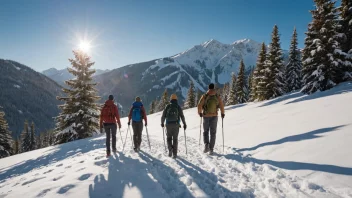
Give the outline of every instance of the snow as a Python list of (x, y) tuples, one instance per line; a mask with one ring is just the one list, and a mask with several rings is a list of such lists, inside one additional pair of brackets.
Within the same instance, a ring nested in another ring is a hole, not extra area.
[(22, 114), (24, 113), (20, 110), (17, 111), (21, 114)]
[[(187, 140), (188, 156), (185, 152), (184, 132), (180, 129), (179, 142), (179, 159), (173, 160), (165, 154), (160, 120), (161, 112), (148, 116), (148, 130), (151, 143), (151, 151), (147, 145), (146, 130), (143, 131), (142, 152), (138, 153), (133, 152), (131, 141), (125, 124), (121, 130), (124, 141), (128, 140), (123, 153), (120, 135), (116, 135), (118, 152), (109, 158), (105, 158), (105, 139), (104, 135), (38, 150), (0, 159), (0, 197), (10, 198), (23, 196), (30, 197), (192, 197), (327, 197), (352, 197), (352, 160), (351, 156), (352, 126), (351, 107), (352, 95), (352, 82), (339, 85), (328, 91), (316, 93), (308, 96), (294, 92), (272, 100), (262, 102), (226, 106), (226, 116), (224, 120), (225, 152), (222, 152), (221, 120), (219, 119), (217, 138), (214, 157), (204, 154), (198, 144), (199, 138), (199, 119), (196, 109), (189, 109), (184, 111), (188, 127), (187, 132)], [(127, 118), (122, 118), (121, 123), (127, 123)]]
[(22, 88), (21, 87), (21, 86), (15, 84), (14, 87), (18, 89)]

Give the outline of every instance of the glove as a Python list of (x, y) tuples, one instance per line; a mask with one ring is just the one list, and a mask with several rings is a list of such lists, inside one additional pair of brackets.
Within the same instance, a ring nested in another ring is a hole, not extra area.
[(129, 120), (128, 125), (130, 125), (130, 121)]
[(147, 123), (145, 123), (145, 126), (147, 126)]
[(224, 118), (225, 116), (225, 114), (221, 114), (221, 117)]
[(185, 131), (187, 127), (187, 126), (188, 125), (184, 125), (183, 127)]
[(119, 125), (119, 129), (121, 129), (121, 125)]
[(202, 117), (203, 117), (203, 113), (199, 113), (199, 116)]
[(164, 128), (164, 123), (163, 124), (162, 122), (161, 127)]
[(100, 127), (100, 133), (103, 133), (103, 127)]

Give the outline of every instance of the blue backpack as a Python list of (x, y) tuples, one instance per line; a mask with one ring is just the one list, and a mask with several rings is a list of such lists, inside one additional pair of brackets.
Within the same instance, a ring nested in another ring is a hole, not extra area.
[(144, 105), (140, 102), (135, 102), (131, 105), (133, 106), (132, 109), (133, 107), (132, 112), (132, 121), (134, 121), (138, 122), (142, 121), (142, 111), (141, 107)]

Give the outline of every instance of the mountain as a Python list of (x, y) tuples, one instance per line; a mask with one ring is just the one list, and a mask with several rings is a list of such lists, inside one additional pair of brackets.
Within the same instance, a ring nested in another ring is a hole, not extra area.
[[(59, 84), (64, 87), (66, 87), (65, 81), (73, 78), (73, 75), (70, 73), (69, 73), (67, 69), (63, 69), (59, 70), (55, 68), (49, 68), (51, 69), (44, 70), (42, 73), (53, 80)], [(110, 70), (103, 70), (97, 69), (95, 75), (99, 75), (107, 72)]]
[[(229, 81), (232, 72), (238, 72), (240, 62), (242, 58), (247, 68), (255, 65), (260, 49), (261, 44), (253, 40), (247, 39), (236, 41), (231, 44), (224, 44), (212, 39), (183, 52), (173, 56), (140, 63), (133, 64), (118, 68), (103, 74), (95, 77), (95, 80), (99, 83), (97, 88), (101, 96), (106, 99), (109, 94), (114, 94), (118, 96), (117, 99), (123, 106), (129, 106), (136, 95), (141, 96), (148, 108), (150, 102), (160, 95), (167, 88), (169, 92), (175, 93), (179, 96), (179, 100), (182, 105), (185, 98), (190, 84), (190, 80), (194, 81), (196, 89), (204, 92), (210, 82), (215, 82), (219, 87)], [(284, 50), (284, 58), (286, 62), (288, 58), (288, 52)]]
[(15, 61), (0, 59), (0, 88), (1, 92), (0, 97), (0, 105), (5, 113), (5, 117), (9, 124), (10, 129), (13, 133), (14, 136), (22, 132), (25, 119), (27, 119), (30, 123), (34, 121), (37, 132), (42, 132), (46, 130), (54, 128), (54, 122), (53, 117), (57, 116), (59, 112), (57, 105), (61, 103), (55, 97), (62, 94), (60, 86), (55, 82), (41, 73), (39, 73), (28, 67)]
[[(0, 197), (13, 198), (24, 196), (29, 197), (88, 197), (92, 198), (121, 197), (171, 197), (175, 198), (192, 197), (253, 198), (283, 197), (288, 198), (339, 198), (352, 196), (352, 160), (351, 156), (352, 128), (351, 106), (352, 94), (352, 82), (339, 85), (328, 91), (306, 95), (298, 92), (294, 92), (275, 99), (256, 103), (248, 103), (225, 107), (224, 130), (224, 153), (222, 142), (221, 123), (219, 122), (214, 157), (204, 153), (198, 143), (200, 126), (196, 108), (184, 110), (188, 127), (185, 133), (180, 128), (178, 147), (178, 160), (170, 159), (165, 151), (162, 130), (160, 126), (160, 112), (148, 116), (148, 129), (151, 147), (149, 148), (146, 134), (143, 130), (141, 152), (135, 153), (132, 149), (132, 142), (127, 133), (127, 118), (121, 119), (123, 140), (126, 144), (123, 152), (121, 139), (117, 138), (117, 152), (108, 158), (105, 157), (105, 135), (54, 146), (0, 159)], [(186, 151), (184, 134), (186, 134), (187, 152)]]

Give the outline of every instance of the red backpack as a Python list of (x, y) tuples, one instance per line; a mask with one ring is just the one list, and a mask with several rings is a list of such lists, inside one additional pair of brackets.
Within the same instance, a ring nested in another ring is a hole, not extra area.
[(104, 121), (111, 121), (115, 120), (116, 115), (115, 114), (115, 105), (110, 105), (104, 104), (104, 105), (101, 112), (103, 120)]

